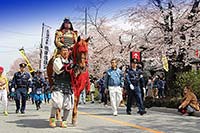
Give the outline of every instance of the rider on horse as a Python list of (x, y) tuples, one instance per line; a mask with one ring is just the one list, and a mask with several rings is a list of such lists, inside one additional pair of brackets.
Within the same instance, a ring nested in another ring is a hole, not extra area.
[(55, 39), (54, 44), (55, 42), (56, 49), (53, 56), (50, 60), (47, 67), (48, 80), (49, 80), (50, 87), (52, 87), (53, 83), (52, 74), (53, 76), (53, 62), (56, 57), (60, 56), (59, 52), (60, 54), (59, 48), (60, 50), (61, 46), (67, 46), (69, 50), (70, 48), (69, 54), (70, 54), (72, 49), (74, 45), (77, 41), (77, 31), (74, 31), (73, 26), (69, 19), (65, 18), (60, 28), (60, 29), (57, 30), (55, 34)]
[(68, 47), (70, 50), (76, 42), (77, 40), (77, 31), (74, 31), (73, 26), (69, 19), (65, 18), (64, 21), (61, 26), (60, 29), (57, 30), (55, 34), (55, 45), (58, 49), (59, 48), (63, 45), (69, 46)]

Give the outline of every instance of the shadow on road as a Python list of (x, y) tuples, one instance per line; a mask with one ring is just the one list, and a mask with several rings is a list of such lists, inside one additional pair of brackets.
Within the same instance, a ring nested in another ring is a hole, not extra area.
[(49, 124), (48, 120), (44, 119), (20, 119), (22, 120), (11, 121), (7, 121), (7, 123), (16, 123), (16, 126), (24, 128), (24, 127), (33, 128), (49, 128), (49, 126), (48, 122)]
[[(129, 133), (133, 132), (134, 131), (132, 130), (137, 131), (139, 130), (137, 129), (134, 130), (133, 128), (124, 126), (125, 127), (121, 126), (92, 126), (94, 127), (90, 127), (83, 130), (90, 132), (91, 133), (98, 132), (102, 132), (100, 131), (107, 133)], [(102, 129), (99, 131), (97, 131), (97, 129)], [(143, 132), (145, 132), (144, 130)]]

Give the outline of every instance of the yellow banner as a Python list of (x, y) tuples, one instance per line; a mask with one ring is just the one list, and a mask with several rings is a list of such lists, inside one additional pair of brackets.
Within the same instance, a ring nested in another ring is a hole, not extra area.
[(164, 70), (168, 72), (169, 71), (168, 64), (168, 60), (166, 56), (164, 55), (162, 55), (162, 61)]
[(24, 59), (26, 61), (27, 65), (28, 68), (30, 73), (34, 72), (35, 71), (32, 67), (29, 60), (28, 59), (23, 48), (19, 50), (20, 52), (20, 53)]

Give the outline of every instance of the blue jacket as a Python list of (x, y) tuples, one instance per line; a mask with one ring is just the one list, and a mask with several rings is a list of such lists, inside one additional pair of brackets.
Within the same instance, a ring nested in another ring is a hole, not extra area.
[(33, 92), (37, 92), (37, 90), (41, 90), (42, 91), (43, 86), (44, 88), (45, 82), (44, 78), (43, 78), (39, 76), (35, 76), (32, 80), (32, 90)]
[(158, 79), (157, 85), (158, 89), (164, 89), (165, 85), (165, 82), (164, 81), (160, 79), (159, 81)]
[(140, 69), (133, 70), (131, 67), (127, 72), (126, 75), (126, 79), (129, 85), (132, 84), (134, 86), (139, 86), (140, 88), (140, 84), (141, 85), (145, 86), (144, 80), (142, 76), (141, 78), (142, 72)]
[(101, 93), (104, 93), (105, 89), (104, 81), (105, 83), (104, 78), (102, 78), (98, 80), (98, 82), (99, 88)]
[(106, 72), (105, 81), (104, 82), (105, 88), (108, 88), (108, 86), (118, 86), (123, 87), (124, 85), (124, 83), (123, 74), (121, 70), (117, 68), (118, 69), (110, 69)]
[(32, 88), (31, 78), (29, 73), (25, 72), (21, 73), (20, 70), (18, 73), (17, 71), (14, 75), (12, 82), (12, 88), (28, 88), (26, 89), (31, 88)]

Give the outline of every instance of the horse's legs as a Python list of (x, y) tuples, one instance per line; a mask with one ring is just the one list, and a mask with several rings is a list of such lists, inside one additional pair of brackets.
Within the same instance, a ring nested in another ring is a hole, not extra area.
[(74, 99), (74, 106), (72, 116), (72, 123), (75, 127), (77, 125), (77, 121), (78, 109), (79, 96), (75, 96)]
[(56, 112), (56, 119), (60, 121), (62, 120), (61, 115), (61, 109), (57, 109)]

